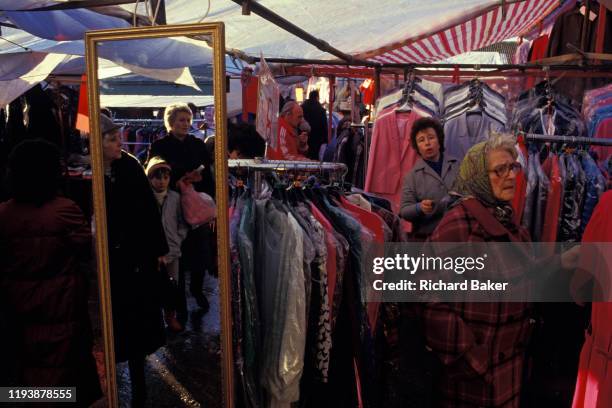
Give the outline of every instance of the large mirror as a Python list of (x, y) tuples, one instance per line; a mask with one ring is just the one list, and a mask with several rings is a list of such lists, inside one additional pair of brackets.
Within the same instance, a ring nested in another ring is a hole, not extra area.
[(231, 406), (231, 331), (228, 273), (228, 244), (227, 213), (227, 183), (218, 180), (226, 180), (224, 38), (222, 23), (155, 27), (89, 32), (86, 37), (93, 179), (99, 277), (109, 400), (112, 406), (211, 407)]

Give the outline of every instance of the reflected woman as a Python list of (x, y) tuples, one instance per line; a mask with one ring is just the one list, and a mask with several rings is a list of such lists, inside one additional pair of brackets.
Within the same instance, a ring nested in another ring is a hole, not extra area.
[[(168, 133), (164, 138), (155, 141), (150, 148), (148, 159), (158, 156), (167, 162), (172, 168), (170, 183), (170, 188), (179, 191), (176, 182), (184, 176), (194, 181), (193, 185), (196, 191), (204, 192), (214, 198), (215, 194), (211, 168), (211, 162), (205, 143), (191, 134), (192, 112), (188, 105), (184, 103), (175, 103), (167, 106), (164, 113), (164, 123)], [(216, 267), (216, 258), (212, 257), (212, 250), (211, 246), (215, 244), (214, 234), (208, 225), (203, 225), (189, 231), (187, 237), (183, 243), (179, 283), (183, 297), (177, 310), (177, 317), (183, 325), (187, 319), (187, 307), (184, 299), (185, 271), (191, 271), (190, 291), (200, 307), (206, 312), (209, 308), (209, 302), (203, 292), (204, 275), (207, 268), (209, 272)], [(197, 170), (201, 166), (205, 167), (203, 171)]]
[(165, 344), (165, 334), (162, 320), (161, 299), (162, 280), (159, 263), (163, 256), (169, 252), (156, 201), (143, 168), (135, 157), (122, 150), (119, 128), (112, 120), (104, 115), (100, 115), (105, 177), (105, 189), (112, 303), (115, 356), (117, 362), (128, 361), (132, 388), (132, 406), (143, 406), (146, 397), (144, 363), (146, 355), (153, 353), (161, 346)]

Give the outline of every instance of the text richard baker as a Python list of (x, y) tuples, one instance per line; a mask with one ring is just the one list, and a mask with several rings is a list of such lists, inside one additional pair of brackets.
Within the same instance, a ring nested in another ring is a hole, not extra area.
[(459, 282), (445, 282), (441, 280), (430, 280), (422, 279), (417, 282), (406, 280), (402, 280), (398, 282), (385, 282), (382, 280), (375, 280), (373, 283), (374, 290), (379, 291), (467, 291), (507, 291), (508, 282), (498, 282), (490, 280), (483, 281), (474, 279), (470, 280), (466, 280)]

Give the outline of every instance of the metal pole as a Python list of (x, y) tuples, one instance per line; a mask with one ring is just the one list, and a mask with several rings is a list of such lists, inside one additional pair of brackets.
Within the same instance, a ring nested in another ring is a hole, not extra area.
[(167, 25), (166, 19), (165, 4), (165, 0), (149, 0), (150, 2), (151, 9), (155, 17), (154, 25)]
[(375, 79), (374, 77), (375, 85), (375, 96), (374, 105), (375, 105), (377, 100), (380, 98), (381, 92), (380, 85), (381, 87), (381, 82), (380, 78), (381, 74), (381, 68), (376, 66), (375, 71)]
[[(607, 14), (607, 10), (604, 4), (600, 4), (598, 16), (598, 23), (596, 35), (595, 53), (603, 53), (604, 42), (605, 38)], [(595, 64), (602, 64), (598, 60)]]
[[(22, 11), (26, 12), (37, 11), (63, 10), (74, 9), (109, 6), (126, 4), (135, 3), (137, 0), (82, 0), (78, 1), (68, 1), (48, 6), (28, 9), (20, 10), (16, 10), (17, 12)], [(1, 11), (7, 11), (5, 10), (0, 10)]]
[[(271, 22), (281, 28), (295, 35), (299, 38), (313, 45), (319, 49), (335, 56), (347, 62), (353, 63), (357, 63), (361, 62), (352, 56), (341, 51), (333, 47), (328, 43), (315, 37), (299, 27), (257, 2), (250, 2), (250, 11)], [(233, 2), (242, 6), (245, 0), (232, 0)]]
[(329, 99), (328, 110), (329, 114), (328, 119), (328, 143), (332, 143), (331, 142), (333, 134), (333, 107), (335, 91), (335, 76), (329, 76)]

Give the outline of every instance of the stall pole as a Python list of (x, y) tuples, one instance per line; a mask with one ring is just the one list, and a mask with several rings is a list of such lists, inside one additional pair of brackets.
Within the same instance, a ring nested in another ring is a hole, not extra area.
[[(249, 1), (250, 11), (251, 12), (261, 17), (286, 31), (311, 44), (323, 51), (333, 55), (343, 60), (352, 64), (364, 64), (367, 62), (357, 59), (351, 55), (345, 53), (332, 46), (327, 42), (315, 37), (301, 28), (257, 2), (253, 2)], [(243, 7), (245, 0), (232, 0), (233, 2)]]
[[(607, 16), (607, 10), (605, 5), (600, 4), (598, 16), (598, 25), (596, 35), (596, 40), (595, 53), (603, 53), (604, 44), (605, 36), (605, 32)], [(594, 62), (599, 65), (600, 61), (599, 61)]]
[(335, 90), (335, 76), (329, 76), (329, 100), (328, 109), (329, 113), (328, 118), (328, 143), (331, 143), (332, 137), (333, 114), (333, 106)]
[(374, 77), (375, 85), (375, 96), (374, 105), (379, 98), (381, 94), (381, 87), (380, 89), (381, 83), (381, 78), (380, 80), (381, 72), (381, 68), (376, 66), (375, 71), (375, 79)]
[(167, 25), (166, 19), (165, 0), (150, 0), (150, 6), (153, 11), (154, 15), (154, 25)]

